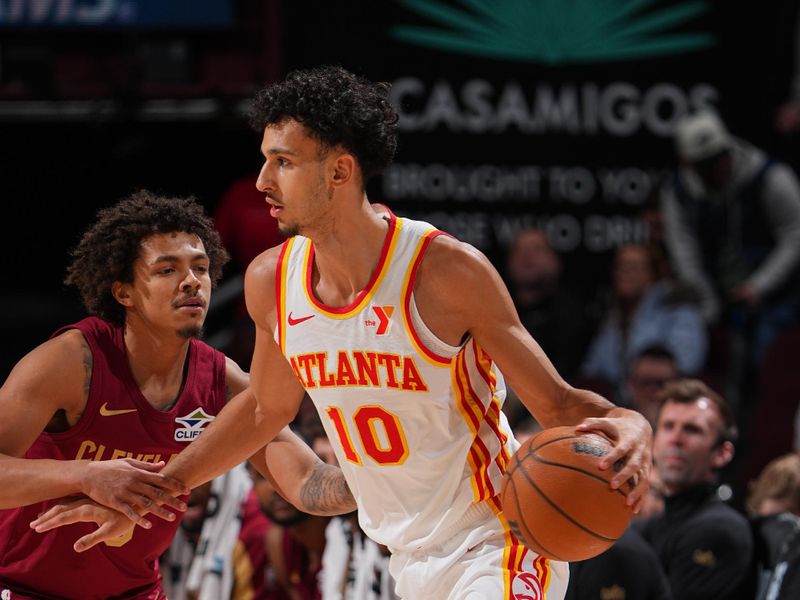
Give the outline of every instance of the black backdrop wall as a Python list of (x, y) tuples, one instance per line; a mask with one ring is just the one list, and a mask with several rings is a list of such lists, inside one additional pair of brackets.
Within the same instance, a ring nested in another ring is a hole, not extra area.
[[(771, 125), (775, 108), (786, 96), (791, 76), (796, 3), (790, 0), (756, 4), (705, 0), (575, 0), (571, 1), (409, 0), (308, 3), (246, 0), (225, 2), (227, 17), (205, 23), (189, 22), (178, 9), (160, 21), (136, 20), (135, 5), (144, 16), (147, 0), (64, 1), (0, 0), (0, 174), (3, 272), (0, 321), (3, 333), (2, 372), (62, 320), (81, 315), (76, 300), (61, 284), (68, 252), (96, 210), (138, 187), (198, 196), (211, 211), (230, 182), (259, 168), (258, 135), (246, 126), (244, 100), (260, 85), (292, 68), (335, 62), (368, 77), (391, 82), (402, 121), (401, 147), (394, 167), (370, 188), (371, 199), (386, 202), (399, 213), (427, 219), (482, 249), (500, 265), (506, 244), (521, 226), (543, 226), (567, 260), (567, 275), (589, 291), (603, 284), (609, 252), (616, 246), (648, 235), (638, 215), (674, 164), (669, 136), (676, 120), (688, 111), (707, 106), (718, 109), (734, 132), (792, 161), (794, 142), (777, 137)], [(88, 23), (85, 16), (102, 5), (108, 11)]]

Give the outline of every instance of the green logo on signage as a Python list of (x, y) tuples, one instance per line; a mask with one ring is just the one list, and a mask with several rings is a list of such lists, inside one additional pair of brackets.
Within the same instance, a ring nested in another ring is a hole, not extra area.
[(397, 0), (400, 4), (436, 23), (438, 27), (402, 25), (391, 29), (391, 36), (408, 43), (452, 52), (498, 59), (553, 64), (604, 62), (648, 58), (688, 52), (711, 46), (715, 42), (711, 33), (683, 31), (679, 29), (709, 10), (707, 0), (688, 0), (659, 7), (659, 0), (502, 0), (457, 0), (447, 3), (440, 0)]

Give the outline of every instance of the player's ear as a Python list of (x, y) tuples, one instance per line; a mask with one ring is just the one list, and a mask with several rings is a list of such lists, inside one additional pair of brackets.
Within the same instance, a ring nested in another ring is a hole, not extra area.
[(112, 294), (116, 300), (118, 302), (122, 305), (127, 307), (132, 306), (131, 293), (131, 284), (115, 281), (112, 285), (111, 290)]
[(337, 155), (332, 165), (331, 181), (332, 185), (339, 187), (351, 181), (355, 175), (356, 167), (356, 161), (352, 154), (344, 152)]
[(729, 441), (724, 441), (713, 451), (711, 463), (714, 469), (720, 469), (726, 466), (733, 458), (735, 450), (733, 444)]

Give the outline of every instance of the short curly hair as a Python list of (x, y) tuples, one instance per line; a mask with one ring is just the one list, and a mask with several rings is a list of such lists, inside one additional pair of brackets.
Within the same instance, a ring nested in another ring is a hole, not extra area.
[(291, 118), (303, 124), (310, 134), (328, 148), (341, 146), (356, 157), (362, 172), (364, 186), (374, 176), (383, 172), (393, 159), (397, 146), (398, 115), (389, 101), (390, 84), (370, 82), (336, 66), (323, 66), (307, 70), (296, 70), (289, 73), (284, 81), (268, 85), (257, 94), (251, 110), (250, 121), (254, 129), (261, 131), (266, 127)]
[(203, 243), (210, 262), (209, 274), (213, 286), (217, 283), (229, 257), (211, 220), (193, 197), (163, 197), (142, 189), (123, 199), (113, 206), (98, 211), (96, 222), (85, 232), (76, 248), (71, 252), (72, 260), (67, 269), (66, 284), (77, 286), (87, 311), (113, 323), (124, 324), (125, 310), (112, 295), (112, 284), (117, 281), (129, 283), (134, 279), (133, 264), (139, 255), (142, 241), (153, 234), (183, 232), (197, 235)]

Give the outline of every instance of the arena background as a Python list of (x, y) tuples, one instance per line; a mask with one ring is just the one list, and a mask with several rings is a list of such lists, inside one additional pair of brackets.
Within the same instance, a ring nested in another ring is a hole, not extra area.
[(791, 76), (796, 1), (782, 0), (758, 4), (703, 0), (527, 0), (398, 0), (313, 3), (241, 0), (0, 0), (0, 167), (3, 276), (0, 310), (3, 338), (0, 369), (4, 378), (13, 363), (60, 324), (82, 315), (76, 296), (61, 284), (70, 249), (97, 209), (142, 186), (167, 193), (196, 195), (212, 211), (230, 183), (259, 169), (258, 134), (248, 128), (245, 116), (248, 99), (257, 88), (291, 69), (330, 62), (393, 85), (393, 98), (401, 112), (401, 143), (395, 165), (369, 189), (371, 200), (387, 202), (397, 213), (427, 219), (480, 248), (501, 266), (504, 248), (519, 227), (534, 224), (544, 227), (566, 259), (566, 277), (588, 294), (604, 284), (609, 251), (622, 242), (643, 239), (648, 233), (638, 215), (674, 163), (669, 136), (676, 119), (701, 105), (718, 108), (734, 132), (797, 164), (796, 141), (778, 138), (772, 125), (775, 108), (786, 96)]

